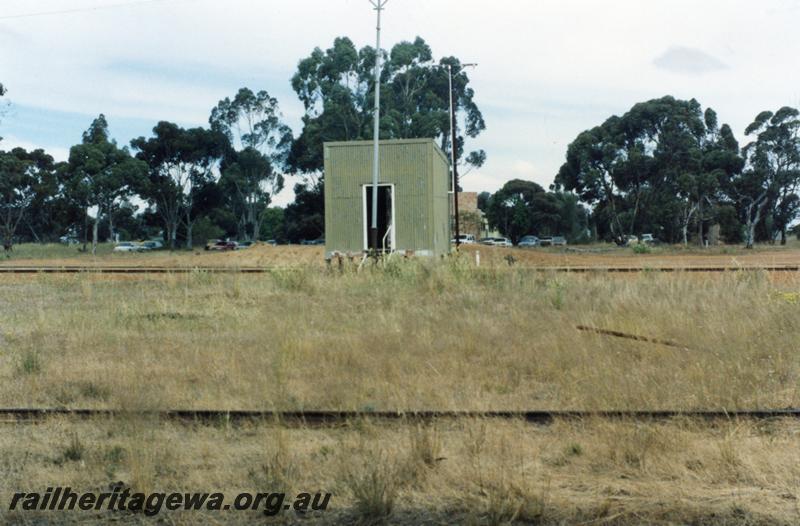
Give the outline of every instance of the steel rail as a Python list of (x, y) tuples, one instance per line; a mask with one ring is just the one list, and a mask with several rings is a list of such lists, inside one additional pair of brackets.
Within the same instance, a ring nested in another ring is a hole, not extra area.
[(611, 419), (645, 421), (659, 421), (680, 418), (698, 419), (710, 421), (743, 419), (754, 420), (781, 419), (800, 419), (800, 409), (710, 410), (559, 410), (507, 411), (321, 411), (201, 410), (184, 409), (153, 411), (138, 411), (102, 409), (32, 408), (0, 408), (0, 423), (39, 422), (51, 417), (64, 417), (86, 419), (121, 418), (131, 417), (150, 418), (188, 423), (212, 424), (229, 422), (260, 421), (286, 424), (315, 425), (341, 425), (360, 420), (368, 420), (398, 422), (425, 422), (437, 420), (484, 419), (522, 421), (534, 424), (549, 424), (557, 420)]
[[(200, 273), (228, 273), (261, 274), (286, 271), (297, 271), (299, 267), (213, 267), (207, 266), (185, 267), (155, 267), (87, 266), (0, 266), (0, 274), (73, 274), (86, 273), (109, 274), (177, 274)], [(783, 272), (800, 272), (800, 265), (769, 265), (767, 266), (699, 266), (677, 267), (599, 267), (559, 266), (553, 267), (519, 266), (509, 267), (518, 270), (538, 272), (587, 273), (641, 273), (645, 272), (690, 273), (712, 273), (750, 271)], [(485, 269), (475, 269), (480, 272)]]

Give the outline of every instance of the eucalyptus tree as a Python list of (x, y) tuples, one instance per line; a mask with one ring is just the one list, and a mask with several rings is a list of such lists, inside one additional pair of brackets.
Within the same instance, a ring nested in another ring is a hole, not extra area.
[[(286, 221), (287, 232), (304, 232), (308, 235), (322, 229), (322, 189), (323, 143), (327, 141), (367, 140), (373, 138), (374, 86), (374, 68), (377, 55), (374, 47), (368, 46), (358, 49), (348, 37), (338, 37), (328, 49), (315, 48), (308, 57), (301, 60), (292, 79), (292, 86), (303, 105), (302, 130), (293, 142), (288, 161), (290, 170), (306, 177), (300, 189), (304, 199), (302, 207), (317, 206), (312, 215), (319, 220), (312, 224), (305, 220), (295, 225), (295, 214), (287, 210)], [(485, 163), (486, 153), (482, 150), (465, 153), (467, 139), (476, 137), (487, 127), (475, 101), (469, 78), (457, 57), (447, 57), (435, 62), (430, 48), (422, 38), (417, 37), (413, 42), (399, 42), (388, 52), (381, 49), (383, 66), (380, 79), (381, 113), (379, 121), (379, 132), (382, 139), (433, 137), (447, 153), (452, 146), (449, 129), (449, 96), (447, 66), (452, 67), (453, 77), (454, 107), (457, 117), (456, 162), (476, 166)]]
[(499, 229), (502, 234), (509, 237), (515, 244), (523, 235), (530, 234), (549, 235), (558, 234), (561, 218), (560, 203), (556, 195), (547, 192), (537, 183), (529, 181), (515, 179), (508, 182), (499, 190), (489, 198), (486, 214), (491, 225)]
[(246, 239), (258, 239), (261, 227), (273, 196), (283, 190), (284, 180), (283, 173), (293, 138), (291, 130), (283, 121), (277, 100), (264, 91), (256, 93), (247, 88), (241, 88), (233, 99), (225, 98), (213, 109), (209, 120), (212, 130), (225, 134), (235, 150), (224, 163), (220, 184), (227, 189), (232, 201), (232, 206), (239, 219), (239, 228)]
[(96, 253), (98, 238), (98, 228), (101, 217), (105, 214), (109, 222), (109, 230), (113, 236), (114, 229), (113, 218), (115, 208), (128, 197), (132, 195), (148, 169), (144, 163), (132, 157), (127, 148), (119, 148), (115, 141), (109, 139), (108, 126), (105, 116), (101, 114), (84, 133), (82, 143), (71, 148), (68, 162), (65, 168), (66, 179), (65, 184), (66, 191), (74, 195), (75, 200), (82, 203), (88, 217), (90, 208), (95, 208), (92, 231), (92, 254)]
[(29, 152), (21, 148), (16, 148), (9, 152), (0, 151), (0, 233), (2, 233), (3, 246), (6, 251), (11, 250), (15, 234), (24, 216), (36, 204), (37, 200), (41, 203), (55, 193), (56, 185), (53, 158), (40, 149)]
[(703, 210), (715, 204), (722, 184), (732, 178), (742, 168), (737, 145), (728, 125), (718, 126), (716, 114), (711, 109), (704, 112), (696, 100), (681, 100), (667, 96), (635, 105), (621, 117), (612, 116), (601, 125), (581, 133), (568, 147), (566, 159), (556, 178), (555, 187), (577, 192), (583, 201), (594, 207), (598, 229), (601, 235), (623, 243), (627, 235), (656, 227), (663, 232), (672, 232), (672, 225), (678, 223), (685, 243), (688, 236), (688, 229), (693, 220), (698, 226), (698, 240), (703, 241)]
[[(449, 98), (447, 65), (451, 67), (453, 74), (454, 110), (458, 117), (459, 132), (456, 146), (456, 159), (474, 166), (480, 166), (487, 156), (481, 149), (465, 155), (465, 139), (477, 137), (487, 126), (474, 99), (475, 93), (469, 85), (469, 78), (457, 57), (447, 57), (435, 62), (429, 45), (418, 36), (413, 42), (400, 42), (384, 55), (380, 81), (381, 99), (380, 134), (382, 138), (435, 137), (445, 151), (450, 151)], [(316, 47), (308, 58), (301, 60), (291, 84), (304, 106), (303, 130), (293, 144), (290, 162), (293, 170), (307, 174), (319, 173), (323, 167), (322, 142), (368, 139), (372, 137), (371, 123), (373, 117), (375, 48), (368, 46), (358, 50), (349, 38), (335, 38), (333, 46), (324, 51)]]
[(153, 137), (147, 139), (140, 137), (131, 141), (131, 145), (136, 151), (136, 157), (147, 164), (148, 170), (138, 189), (139, 195), (155, 208), (164, 224), (170, 249), (176, 249), (178, 227), (185, 226), (185, 248), (192, 248), (192, 230), (201, 206), (206, 200), (201, 197), (214, 180), (214, 172), (229, 146), (227, 139), (220, 131), (200, 128), (184, 129), (173, 123), (161, 121), (153, 129)]
[(767, 229), (770, 237), (780, 234), (782, 243), (786, 242), (787, 228), (800, 209), (800, 199), (797, 194), (800, 183), (800, 113), (796, 108), (782, 107), (777, 112), (765, 111), (758, 114), (755, 119), (745, 130), (745, 135), (755, 138), (742, 148), (747, 163), (745, 171), (729, 186), (731, 197), (738, 202), (745, 224), (745, 243), (749, 249), (754, 245), (757, 226), (766, 219), (771, 223)]

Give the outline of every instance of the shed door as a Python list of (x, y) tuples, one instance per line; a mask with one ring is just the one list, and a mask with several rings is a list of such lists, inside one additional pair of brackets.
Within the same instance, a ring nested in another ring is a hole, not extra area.
[(395, 231), (394, 184), (378, 184), (378, 215), (377, 219), (378, 235), (378, 247), (371, 247), (369, 232), (370, 232), (372, 213), (372, 200), (373, 186), (369, 184), (363, 186), (362, 196), (363, 200), (363, 207), (364, 227), (363, 232), (364, 240), (363, 245), (365, 250), (369, 250), (373, 248), (380, 250), (392, 251), (396, 248)]

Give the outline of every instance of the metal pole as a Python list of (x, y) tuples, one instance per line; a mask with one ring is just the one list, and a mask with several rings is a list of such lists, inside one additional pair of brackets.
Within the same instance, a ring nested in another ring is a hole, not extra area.
[(378, 230), (377, 221), (378, 215), (377, 211), (378, 205), (378, 186), (380, 166), (379, 168), (379, 122), (380, 100), (380, 76), (381, 60), (380, 31), (381, 27), (380, 23), (381, 11), (389, 0), (370, 0), (377, 13), (376, 40), (375, 89), (374, 124), (374, 132), (372, 195), (371, 225), (370, 232), (370, 244), (377, 254), (378, 246)]
[[(451, 64), (447, 64), (449, 93), (451, 139), (451, 155), (452, 177), (455, 227), (455, 238), (456, 250), (460, 245), (460, 227), (459, 216), (458, 193), (458, 177), (456, 159), (456, 148), (457, 140), (456, 119), (454, 109), (452, 75), (452, 68)], [(468, 63), (466, 64), (461, 64), (461, 68), (478, 66), (474, 63)]]
[(453, 195), (454, 209), (455, 231), (455, 238), (456, 250), (458, 250), (460, 243), (459, 209), (458, 200), (458, 188), (456, 162), (456, 143), (457, 135), (453, 101), (452, 71), (452, 67), (449, 63), (447, 66), (448, 72), (449, 100), (451, 137), (451, 163), (452, 173)]

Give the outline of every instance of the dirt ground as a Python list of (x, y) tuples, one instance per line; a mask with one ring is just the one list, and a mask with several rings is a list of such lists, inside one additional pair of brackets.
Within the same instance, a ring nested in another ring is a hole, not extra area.
[[(635, 254), (631, 248), (601, 246), (527, 249), (494, 247), (478, 245), (461, 246), (462, 257), (474, 264), (477, 252), (482, 266), (508, 265), (509, 255), (516, 266), (545, 267), (641, 267), (650, 268), (716, 266), (734, 267), (787, 266), (800, 264), (800, 244), (794, 243), (787, 246), (762, 246), (750, 251), (737, 247), (716, 247), (708, 249), (672, 247), (657, 247), (645, 254)], [(93, 257), (89, 254), (78, 254), (68, 257), (35, 257), (9, 258), (0, 262), (0, 266), (96, 266), (217, 267), (251, 267), (324, 266), (324, 247), (291, 245), (283, 246), (258, 245), (246, 250), (231, 252), (206, 252), (202, 250), (172, 252), (162, 251), (146, 254), (114, 253)]]

